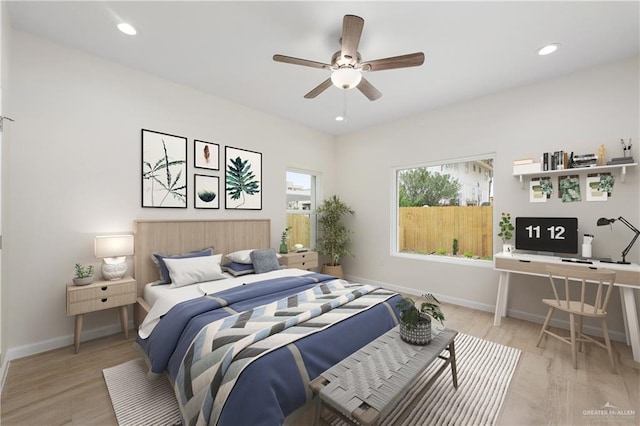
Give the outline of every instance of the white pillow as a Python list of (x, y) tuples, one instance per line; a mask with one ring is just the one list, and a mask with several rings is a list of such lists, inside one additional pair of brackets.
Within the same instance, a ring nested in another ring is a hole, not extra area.
[(164, 259), (172, 282), (169, 288), (174, 288), (202, 282), (218, 280), (226, 278), (223, 274), (220, 265), (222, 254), (217, 255), (177, 259)]
[[(244, 264), (253, 264), (250, 255), (252, 251), (257, 249), (248, 249), (246, 250), (242, 250), (230, 253), (225, 256), (229, 261)], [(277, 259), (281, 257), (280, 254), (276, 254)]]
[(252, 261), (250, 257), (250, 253), (255, 249), (250, 249), (246, 250), (243, 250), (234, 252), (227, 254), (226, 258), (233, 262), (245, 264), (252, 264)]

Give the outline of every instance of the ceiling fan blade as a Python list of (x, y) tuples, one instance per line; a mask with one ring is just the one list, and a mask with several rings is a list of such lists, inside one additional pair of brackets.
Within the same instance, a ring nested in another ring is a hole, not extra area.
[(331, 78), (328, 78), (328, 79), (321, 83), (305, 95), (304, 94), (304, 98), (308, 99), (312, 99), (319, 95), (320, 94), (332, 85), (332, 83)]
[(305, 66), (316, 68), (326, 69), (330, 69), (331, 65), (327, 64), (309, 60), (292, 57), (278, 54), (273, 55), (273, 60), (277, 62), (289, 63), (290, 64)]
[(375, 71), (411, 67), (423, 65), (425, 58), (424, 53), (419, 52), (410, 54), (387, 58), (364, 62), (362, 64), (363, 71)]
[(367, 80), (363, 77), (357, 87), (370, 101), (374, 101), (378, 99), (382, 96), (382, 93), (377, 89)]
[(343, 19), (343, 29), (341, 41), (341, 56), (349, 60), (357, 58), (357, 51), (359, 44), (364, 24), (363, 18), (353, 15), (345, 15)]

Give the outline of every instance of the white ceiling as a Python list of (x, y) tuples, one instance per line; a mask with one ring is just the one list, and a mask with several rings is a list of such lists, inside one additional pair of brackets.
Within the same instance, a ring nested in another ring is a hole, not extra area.
[[(13, 29), (32, 33), (81, 50), (304, 125), (329, 134), (342, 134), (458, 102), (640, 54), (640, 2), (477, 2), (252, 2), (178, 1), (106, 2), (8, 1), (8, 10)], [(343, 92), (333, 86), (313, 100), (304, 99), (303, 95), (328, 77), (330, 71), (274, 62), (271, 57), (276, 53), (327, 63), (338, 48), (344, 14), (354, 14), (364, 18), (365, 24), (359, 49), (364, 61), (422, 51), (426, 57), (424, 66), (367, 73), (366, 78), (384, 94), (380, 100), (370, 102), (357, 90)], [(553, 41), (563, 44), (556, 54), (542, 57), (536, 54), (538, 48)], [(126, 36), (115, 28), (121, 19), (133, 24), (138, 30), (138, 36)], [(343, 109), (346, 98), (348, 121), (340, 123), (333, 120)]]

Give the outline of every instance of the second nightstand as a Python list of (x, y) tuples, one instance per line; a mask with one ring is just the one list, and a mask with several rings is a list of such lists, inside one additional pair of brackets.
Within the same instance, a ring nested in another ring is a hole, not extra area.
[(279, 263), (288, 267), (289, 268), (295, 268), (309, 270), (318, 267), (318, 252), (308, 251), (306, 252), (290, 252), (286, 254), (280, 254)]
[(137, 287), (135, 279), (128, 277), (122, 279), (109, 281), (97, 281), (91, 284), (84, 286), (77, 286), (73, 284), (68, 284), (66, 293), (67, 309), (67, 316), (75, 315), (74, 343), (76, 353), (79, 353), (80, 339), (84, 314), (110, 308), (119, 307), (121, 326), (126, 338), (128, 338), (128, 316), (127, 305), (135, 303), (137, 298)]

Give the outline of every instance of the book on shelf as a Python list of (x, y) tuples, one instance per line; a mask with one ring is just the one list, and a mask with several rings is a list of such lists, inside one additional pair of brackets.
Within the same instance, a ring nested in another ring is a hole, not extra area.
[(519, 165), (531, 164), (535, 162), (534, 161), (533, 158), (526, 158), (522, 159), (514, 160), (513, 163), (514, 166)]
[(633, 157), (617, 157), (619, 158), (614, 158), (610, 159), (607, 163), (607, 165), (611, 165), (626, 164), (634, 163), (634, 161)]

